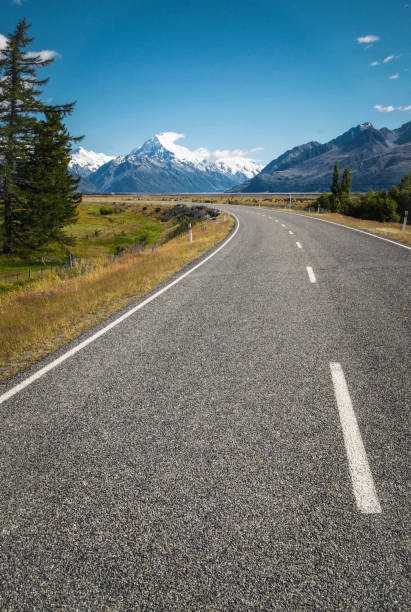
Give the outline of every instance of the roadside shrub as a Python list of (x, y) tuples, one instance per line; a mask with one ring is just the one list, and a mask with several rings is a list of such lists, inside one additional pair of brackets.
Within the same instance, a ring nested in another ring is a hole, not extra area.
[[(322, 208), (322, 209), (331, 210), (331, 198), (332, 198), (331, 194), (327, 193), (322, 193), (319, 197), (315, 202), (315, 206)], [(311, 203), (309, 203), (309, 206), (311, 206)]]
[(399, 221), (399, 216), (397, 213), (397, 205), (386, 190), (382, 190), (358, 195), (350, 201), (345, 202), (343, 212), (346, 215), (369, 220), (373, 220), (382, 222)]
[(329, 201), (329, 206), (328, 210), (331, 212), (339, 212), (341, 208), (341, 202), (339, 197), (336, 197), (332, 194), (330, 194)]
[(99, 210), (101, 216), (102, 215), (111, 215), (115, 213), (116, 211), (114, 207), (101, 206)]
[(171, 219), (176, 219), (179, 223), (186, 222), (194, 222), (203, 220), (209, 217), (214, 218), (218, 217), (219, 213), (217, 210), (207, 207), (199, 205), (197, 206), (187, 206), (180, 204), (174, 206), (167, 209), (163, 212), (162, 218), (165, 222)]

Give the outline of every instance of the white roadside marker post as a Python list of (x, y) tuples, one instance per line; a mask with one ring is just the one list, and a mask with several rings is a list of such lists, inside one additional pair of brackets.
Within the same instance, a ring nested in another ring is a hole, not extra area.
[(405, 211), (404, 215), (402, 231), (404, 232), (406, 228), (408, 215), (408, 211)]
[(189, 233), (189, 242), (192, 243), (192, 227), (190, 222), (188, 227)]

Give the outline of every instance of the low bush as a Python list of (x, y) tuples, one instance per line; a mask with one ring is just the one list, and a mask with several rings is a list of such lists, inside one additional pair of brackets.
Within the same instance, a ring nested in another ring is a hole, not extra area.
[(392, 199), (387, 191), (382, 190), (358, 195), (351, 199), (345, 202), (342, 210), (343, 214), (355, 217), (369, 220), (373, 220), (381, 222), (396, 222), (400, 220), (397, 210), (397, 203)]
[(117, 210), (113, 207), (101, 206), (99, 210), (101, 216), (102, 215), (111, 215), (115, 213), (116, 211)]
[[(323, 193), (316, 199), (315, 204), (315, 205), (321, 209), (330, 210), (331, 210), (331, 198), (332, 198), (331, 194), (327, 193)], [(312, 205), (311, 203), (310, 203), (309, 204), (310, 209)]]

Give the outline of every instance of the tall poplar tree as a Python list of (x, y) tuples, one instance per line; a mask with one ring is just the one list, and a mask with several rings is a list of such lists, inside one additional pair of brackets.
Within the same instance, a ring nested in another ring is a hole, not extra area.
[(408, 224), (411, 224), (411, 172), (409, 172), (402, 177), (399, 187), (393, 186), (390, 191), (390, 196), (397, 204), (397, 211), (402, 220), (406, 211), (410, 212), (409, 213), (408, 218)]
[(348, 203), (350, 198), (351, 184), (351, 176), (349, 166), (344, 169), (341, 185), (340, 191), (341, 193), (340, 197), (341, 201), (341, 204), (344, 205)]
[(30, 26), (24, 18), (18, 22), (14, 33), (9, 35), (6, 47), (0, 54), (0, 200), (3, 204), (3, 252), (9, 253), (21, 244), (21, 217), (19, 213), (26, 202), (25, 187), (21, 179), (21, 170), (33, 145), (34, 132), (37, 122), (36, 115), (45, 108), (38, 98), (42, 91), (38, 88), (48, 83), (48, 79), (39, 80), (35, 77), (37, 69), (49, 65), (54, 59), (43, 59), (38, 55), (28, 53), (24, 50), (34, 40), (26, 35)]
[(336, 161), (334, 166), (332, 184), (330, 188), (331, 194), (331, 211), (337, 211), (339, 207), (340, 201), (339, 203), (340, 194), (341, 190), (339, 180), (339, 176), (340, 174), (338, 161)]

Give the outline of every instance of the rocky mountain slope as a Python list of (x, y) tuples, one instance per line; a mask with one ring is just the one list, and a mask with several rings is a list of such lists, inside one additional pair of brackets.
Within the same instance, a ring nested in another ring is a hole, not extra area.
[(97, 153), (93, 151), (89, 151), (82, 147), (79, 147), (72, 153), (69, 168), (71, 174), (76, 177), (80, 177), (79, 189), (85, 192), (93, 192), (95, 189), (94, 185), (87, 178), (96, 171), (100, 167), (115, 158), (103, 153)]
[(244, 193), (273, 192), (320, 192), (329, 190), (334, 165), (337, 160), (341, 167), (349, 166), (351, 170), (353, 191), (366, 191), (370, 189), (390, 188), (394, 184), (398, 184), (402, 176), (411, 170), (411, 121), (392, 131), (385, 128), (378, 130), (370, 123), (360, 124), (327, 143), (311, 142), (295, 147), (272, 161), (255, 177), (230, 190), (230, 192)]
[(88, 151), (82, 147), (78, 147), (72, 154), (69, 166), (71, 173), (75, 176), (86, 178), (100, 167), (115, 158), (112, 156), (106, 155), (103, 153), (97, 153), (93, 151)]

